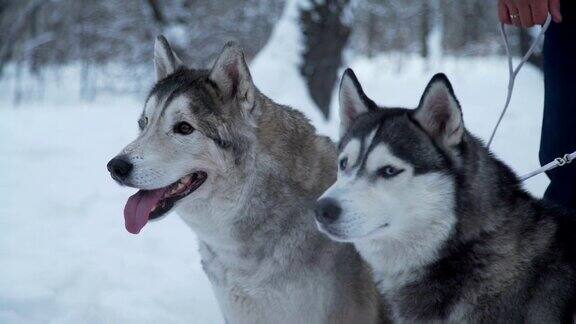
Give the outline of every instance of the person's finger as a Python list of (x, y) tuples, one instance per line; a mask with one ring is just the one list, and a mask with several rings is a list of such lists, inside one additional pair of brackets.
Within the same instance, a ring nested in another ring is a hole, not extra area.
[(532, 12), (529, 4), (527, 3), (528, 2), (524, 3), (518, 7), (519, 11), (520, 19), (522, 27), (527, 28), (534, 26), (534, 23), (532, 17)]
[(506, 6), (508, 11), (511, 24), (517, 27), (521, 27), (520, 17), (519, 14), (518, 9), (514, 1), (510, 0), (504, 0), (504, 2)]
[(512, 23), (511, 19), (510, 18), (510, 14), (507, 7), (503, 1), (501, 0), (499, 0), (498, 3), (498, 11), (499, 21), (500, 19), (501, 23), (511, 25)]
[(547, 0), (541, 1), (543, 0), (532, 0), (530, 5), (532, 14), (532, 18), (535, 25), (536, 24), (541, 25), (545, 23), (547, 17), (548, 11), (548, 2)]
[(560, 23), (562, 21), (562, 17), (560, 9), (560, 0), (550, 0), (549, 3), (549, 9), (553, 19), (556, 23)]

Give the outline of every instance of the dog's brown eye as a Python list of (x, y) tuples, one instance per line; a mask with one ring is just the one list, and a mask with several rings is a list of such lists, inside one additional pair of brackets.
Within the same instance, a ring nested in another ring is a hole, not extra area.
[(385, 178), (390, 178), (395, 176), (403, 172), (404, 171), (403, 169), (399, 169), (390, 165), (386, 165), (388, 166), (381, 167), (377, 172), (378, 176)]
[(148, 118), (147, 117), (143, 117), (138, 120), (138, 125), (141, 131), (142, 130), (146, 127), (146, 126), (148, 122)]
[(341, 170), (345, 170), (347, 166), (348, 160), (348, 158), (346, 157), (344, 158), (342, 158), (339, 162), (339, 166)]
[(178, 122), (174, 127), (174, 132), (179, 134), (186, 135), (190, 134), (192, 133), (194, 129), (189, 123), (185, 122)]

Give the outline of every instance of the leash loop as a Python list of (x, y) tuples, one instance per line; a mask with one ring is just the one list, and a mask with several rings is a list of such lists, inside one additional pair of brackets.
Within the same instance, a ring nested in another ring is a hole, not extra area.
[(506, 113), (510, 103), (514, 88), (515, 79), (522, 67), (532, 55), (543, 38), (551, 22), (552, 18), (549, 13), (547, 18), (539, 33), (528, 50), (524, 55), (518, 65), (514, 68), (510, 46), (507, 33), (503, 23), (500, 24), (500, 33), (504, 43), (506, 51), (509, 75), (506, 101), (495, 126), (491, 134), (487, 143), (488, 148), (491, 146), (497, 131)]
[[(506, 113), (510, 103), (514, 88), (515, 79), (522, 67), (529, 59), (533, 54), (537, 46), (543, 38), (552, 20), (551, 14), (548, 14), (547, 18), (540, 31), (530, 47), (515, 68), (513, 64), (513, 59), (508, 38), (505, 27), (503, 23), (500, 24), (500, 33), (505, 46), (509, 76), (508, 83), (506, 100), (495, 126), (494, 127), (487, 143), (487, 149), (491, 146), (497, 131)], [(520, 177), (520, 181), (524, 181), (536, 175), (570, 163), (576, 158), (576, 151), (557, 158), (536, 170)]]

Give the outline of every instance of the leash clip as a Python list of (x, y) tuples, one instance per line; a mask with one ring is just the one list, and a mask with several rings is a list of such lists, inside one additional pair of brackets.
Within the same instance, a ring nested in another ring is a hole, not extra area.
[(564, 158), (560, 157), (558, 157), (554, 160), (556, 160), (556, 164), (559, 166), (562, 166), (566, 164), (566, 160), (565, 162)]
[(569, 154), (565, 154), (563, 157), (559, 157), (555, 159), (558, 166), (563, 166), (572, 162), (573, 159), (571, 158)]

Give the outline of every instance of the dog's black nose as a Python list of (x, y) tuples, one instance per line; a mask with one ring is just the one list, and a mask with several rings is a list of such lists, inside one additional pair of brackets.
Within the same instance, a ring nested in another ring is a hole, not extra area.
[(123, 157), (119, 156), (114, 158), (108, 162), (107, 167), (108, 170), (114, 178), (121, 180), (126, 178), (130, 173), (134, 166)]
[(315, 212), (315, 216), (317, 221), (323, 224), (330, 224), (334, 222), (339, 218), (342, 211), (338, 203), (335, 199), (329, 198), (322, 198), (316, 203)]

